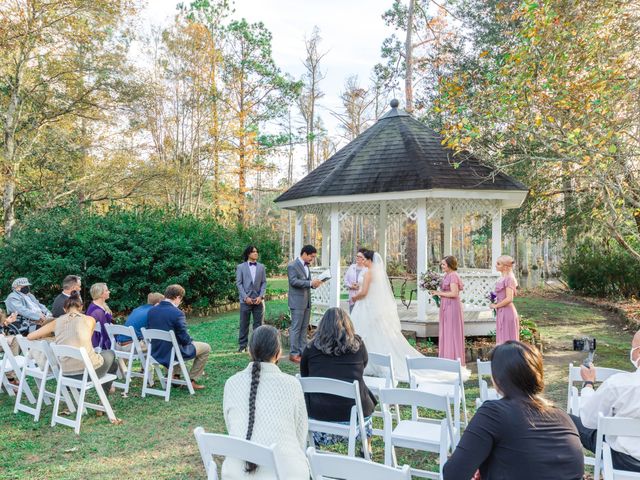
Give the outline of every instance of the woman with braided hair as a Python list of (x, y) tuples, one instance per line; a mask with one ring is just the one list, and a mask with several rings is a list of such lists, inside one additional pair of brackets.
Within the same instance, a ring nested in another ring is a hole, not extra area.
[[(249, 346), (252, 361), (247, 368), (229, 378), (225, 384), (223, 400), (223, 414), (229, 435), (253, 441), (266, 446), (276, 445), (275, 450), (286, 479), (309, 479), (309, 470), (305, 453), (308, 430), (307, 412), (301, 385), (295, 377), (281, 372), (276, 364), (281, 355), (279, 333), (273, 326), (263, 325), (254, 330)], [(222, 466), (222, 478), (226, 480), (241, 479), (267, 480), (276, 479), (272, 470), (236, 459), (227, 456)]]

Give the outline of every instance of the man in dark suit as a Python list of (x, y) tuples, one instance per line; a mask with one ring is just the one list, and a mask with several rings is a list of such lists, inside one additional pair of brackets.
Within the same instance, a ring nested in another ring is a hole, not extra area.
[(312, 281), (309, 266), (315, 259), (317, 254), (316, 248), (311, 245), (307, 245), (302, 248), (299, 258), (288, 264), (288, 280), (289, 284), (288, 305), (291, 311), (290, 344), (290, 354), (289, 359), (295, 363), (300, 363), (302, 353), (307, 344), (307, 332), (310, 316), (311, 300), (310, 289), (319, 287), (322, 282), (316, 279)]
[(236, 275), (236, 284), (239, 292), (240, 310), (239, 347), (238, 352), (243, 352), (247, 350), (250, 316), (253, 315), (253, 330), (262, 325), (264, 317), (264, 297), (266, 290), (266, 271), (264, 265), (257, 262), (258, 256), (258, 249), (251, 245), (246, 248), (243, 254), (244, 262), (237, 266)]
[[(175, 284), (167, 287), (164, 294), (165, 299), (156, 306), (150, 309), (148, 313), (148, 328), (174, 332), (179, 347), (184, 360), (194, 359), (190, 374), (191, 382), (195, 390), (206, 388), (196, 382), (203, 373), (211, 348), (207, 343), (193, 341), (187, 331), (186, 318), (184, 313), (178, 308), (184, 297), (185, 291), (182, 286)], [(155, 340), (152, 348), (153, 358), (167, 368), (170, 361), (172, 346), (171, 342), (161, 341), (158, 347)]]

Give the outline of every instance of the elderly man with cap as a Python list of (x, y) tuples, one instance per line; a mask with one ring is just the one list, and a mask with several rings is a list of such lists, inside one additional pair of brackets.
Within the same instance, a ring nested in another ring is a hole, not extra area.
[(51, 313), (43, 303), (42, 305), (30, 291), (31, 284), (27, 278), (22, 277), (14, 280), (12, 284), (13, 291), (9, 294), (5, 301), (8, 315), (17, 312), (18, 320), (16, 324), (22, 333), (30, 332), (34, 330), (39, 326), (47, 322), (47, 320), (53, 318)]

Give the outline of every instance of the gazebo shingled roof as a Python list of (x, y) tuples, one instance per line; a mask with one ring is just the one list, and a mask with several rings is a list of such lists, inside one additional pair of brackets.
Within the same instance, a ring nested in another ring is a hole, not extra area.
[(470, 154), (462, 153), (454, 155), (454, 151), (442, 146), (442, 137), (423, 123), (415, 119), (403, 110), (394, 107), (368, 129), (276, 199), (276, 203), (311, 197), (322, 197), (419, 190), (444, 189), (493, 190), (526, 191), (527, 187), (505, 174), (495, 173), (491, 167), (483, 164)]

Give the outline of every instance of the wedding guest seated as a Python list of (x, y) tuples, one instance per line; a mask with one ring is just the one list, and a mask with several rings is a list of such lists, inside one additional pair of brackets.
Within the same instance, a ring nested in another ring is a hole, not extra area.
[(87, 309), (86, 314), (94, 318), (100, 326), (99, 332), (95, 332), (92, 338), (93, 347), (99, 347), (104, 350), (111, 348), (111, 343), (105, 328), (103, 327), (107, 323), (112, 323), (112, 312), (106, 301), (111, 295), (106, 283), (99, 282), (92, 285), (90, 289), (90, 294), (93, 300)]
[[(167, 287), (164, 294), (165, 299), (156, 306), (151, 308), (148, 313), (148, 328), (174, 332), (184, 361), (193, 359), (193, 364), (190, 373), (191, 382), (194, 389), (198, 390), (205, 389), (204, 385), (197, 384), (197, 380), (202, 376), (211, 348), (209, 344), (192, 340), (187, 331), (186, 318), (184, 313), (178, 308), (186, 293), (182, 286), (175, 284)], [(155, 360), (167, 368), (171, 360), (172, 344), (166, 341), (160, 341), (158, 347), (154, 344), (152, 353)]]
[[(11, 325), (15, 323), (17, 319), (17, 313), (13, 312), (11, 315), (7, 316), (4, 311), (0, 309), (0, 333), (4, 333), (10, 349), (13, 355), (18, 355), (20, 351), (20, 347), (15, 337), (18, 333), (16, 329), (11, 328)], [(13, 384), (17, 384), (17, 380), (11, 371), (6, 373), (8, 380)], [(2, 348), (0, 345), (0, 352), (2, 352)]]
[(584, 471), (583, 453), (577, 430), (566, 413), (547, 402), (541, 395), (544, 389), (542, 356), (536, 348), (516, 341), (508, 341), (493, 349), (490, 355), (493, 383), (502, 398), (498, 400), (485, 401), (470, 421), (457, 447), (443, 469), (444, 480), (479, 478), (483, 480), (502, 479), (535, 480), (582, 480)]
[(64, 303), (74, 290), (79, 293), (81, 289), (81, 278), (76, 275), (68, 275), (63, 279), (62, 286), (62, 291), (54, 300), (51, 311), (54, 318), (64, 315)]
[[(271, 326), (264, 325), (255, 329), (250, 341), (249, 350), (252, 361), (244, 370), (233, 375), (225, 382), (223, 401), (223, 412), (227, 430), (231, 436), (250, 440), (266, 446), (274, 445), (280, 466), (284, 469), (284, 478), (306, 480), (310, 477), (305, 452), (308, 431), (307, 414), (302, 389), (295, 377), (281, 372), (277, 365), (281, 353), (281, 349), (278, 330)], [(275, 479), (274, 471), (227, 456), (222, 466), (222, 478), (227, 480), (244, 479)]]
[[(597, 435), (598, 415), (623, 417), (640, 419), (640, 330), (633, 336), (629, 358), (636, 371), (625, 373), (619, 373), (608, 378), (595, 391), (594, 384), (596, 377), (595, 368), (581, 366), (581, 375), (586, 384), (581, 392), (582, 401), (580, 409), (580, 417), (571, 415), (580, 435), (582, 445), (587, 449), (595, 453)], [(620, 436), (614, 437), (607, 436), (607, 442), (611, 448), (611, 456), (614, 469), (640, 472), (640, 443), (637, 438)]]
[[(117, 369), (114, 352), (110, 350), (103, 350), (98, 354), (94, 350), (91, 340), (96, 323), (94, 318), (81, 313), (83, 305), (78, 292), (73, 292), (65, 302), (64, 306), (65, 314), (52, 321), (39, 329), (31, 333), (26, 337), (30, 340), (39, 340), (54, 334), (56, 344), (70, 346), (78, 348), (84, 347), (99, 378), (108, 373), (115, 373)], [(63, 374), (72, 378), (83, 379), (84, 365), (80, 360), (69, 358), (61, 358), (61, 366)], [(110, 382), (103, 385), (106, 393), (112, 393), (114, 388)]]
[[(363, 374), (368, 362), (368, 354), (364, 342), (355, 332), (350, 317), (343, 309), (334, 307), (327, 310), (319, 323), (314, 336), (303, 352), (300, 365), (300, 373), (302, 377), (326, 377), (348, 382), (358, 381), (367, 437), (370, 439), (372, 432), (371, 416), (377, 403), (375, 396), (368, 389), (363, 379)], [(349, 424), (351, 409), (354, 404), (353, 400), (328, 394), (305, 394), (309, 417), (318, 420)], [(318, 445), (329, 445), (345, 440), (344, 437), (313, 431), (314, 442)]]
[[(148, 294), (147, 300), (147, 304), (138, 307), (131, 311), (125, 323), (125, 326), (132, 326), (134, 329), (137, 337), (140, 341), (141, 349), (146, 352), (147, 348), (142, 335), (141, 328), (147, 328), (148, 322), (148, 314), (149, 310), (160, 303), (165, 298), (161, 293), (153, 292)], [(115, 349), (123, 351), (129, 351), (132, 347), (133, 338), (123, 335), (116, 335), (115, 338), (116, 342)]]
[(12, 291), (5, 300), (8, 315), (16, 312), (18, 317), (15, 325), (21, 333), (25, 334), (36, 329), (51, 319), (53, 314), (41, 303), (37, 299), (30, 290), (31, 284), (27, 278), (22, 277), (14, 280), (12, 284)]

